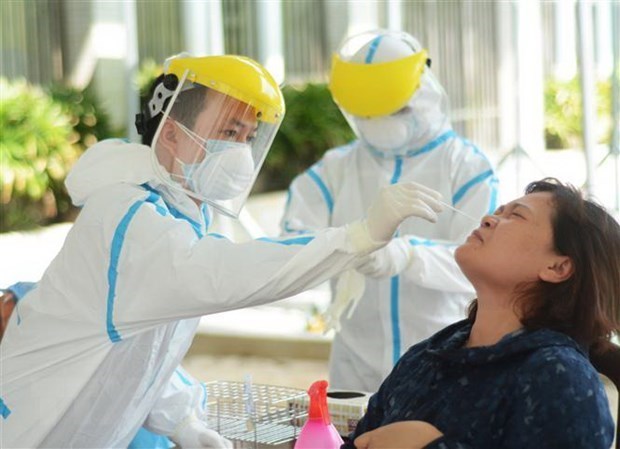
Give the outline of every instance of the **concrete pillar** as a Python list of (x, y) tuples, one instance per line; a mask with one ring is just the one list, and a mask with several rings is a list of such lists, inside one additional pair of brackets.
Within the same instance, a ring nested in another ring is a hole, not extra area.
[(575, 0), (564, 0), (553, 3), (554, 11), (554, 19), (555, 31), (554, 36), (555, 58), (553, 72), (555, 78), (566, 81), (573, 78), (577, 72), (577, 66), (575, 48), (574, 44), (576, 41)]
[(612, 70), (613, 62), (612, 18), (613, 14), (612, 9), (614, 5), (608, 1), (595, 0), (593, 3), (594, 8), (593, 13), (593, 32), (595, 59), (595, 65), (596, 75), (599, 79), (607, 77)]
[(187, 0), (182, 2), (183, 31), (184, 31), (185, 50), (194, 56), (211, 55), (219, 55), (224, 54), (224, 40), (222, 10), (221, 0), (197, 1), (189, 1)]
[(402, 14), (402, 0), (387, 0), (386, 7), (387, 24), (387, 28), (391, 30), (402, 30), (402, 21), (403, 23)]
[(260, 1), (255, 4), (258, 11), (259, 49), (259, 62), (265, 66), (274, 77), (276, 81), (279, 85), (284, 81), (285, 73), (283, 42), (282, 5), (280, 0), (270, 0), (268, 1)]
[(516, 78), (518, 95), (517, 99), (518, 107), (518, 120), (520, 125), (517, 131), (517, 138), (524, 150), (530, 154), (540, 153), (545, 150), (544, 139), (544, 75), (543, 71), (541, 5), (538, 0), (519, 0), (515, 3), (516, 11)]
[(524, 186), (529, 182), (532, 170), (540, 171), (535, 157), (544, 151), (544, 107), (543, 84), (543, 64), (540, 5), (536, 0), (518, 0), (513, 2), (502, 2), (497, 4), (498, 55), (500, 59), (499, 65), (498, 84), (500, 119), (500, 142), (504, 155), (497, 164), (502, 182), (500, 192), (500, 201), (504, 202), (522, 193)]
[(515, 27), (514, 12), (512, 6), (508, 3), (497, 4), (498, 55), (499, 61), (498, 70), (497, 85), (500, 123), (499, 126), (499, 143), (500, 147), (504, 152), (515, 147), (517, 139), (516, 126), (517, 121), (516, 110), (516, 106), (518, 95), (516, 89), (509, 88), (508, 86), (516, 86), (516, 60)]
[(347, 35), (348, 31), (348, 16), (350, 8), (348, 2), (336, 1), (338, 2), (325, 2), (325, 14), (327, 38), (326, 43), (327, 47), (331, 53), (335, 52), (341, 44)]
[[(139, 58), (138, 49), (137, 17), (135, 0), (126, 0), (123, 4), (123, 8), (126, 32), (126, 38), (125, 73), (125, 80), (135, 80), (139, 69), (138, 64)], [(125, 97), (126, 107), (126, 121), (127, 137), (133, 142), (139, 142), (140, 139), (134, 124), (136, 115), (140, 108), (139, 95), (136, 89), (134, 82), (125, 82), (126, 93)]]
[(349, 20), (347, 32), (347, 36), (369, 30), (375, 29), (379, 27), (378, 18), (379, 13), (377, 0), (349, 0), (348, 5), (348, 14)]
[(576, 6), (578, 30), (578, 40), (577, 44), (580, 75), (580, 83), (582, 94), (582, 114), (583, 136), (584, 154), (586, 166), (586, 191), (592, 195), (596, 195), (595, 172), (596, 163), (594, 153), (596, 142), (596, 100), (593, 51), (592, 4), (589, 0), (578, 0)]

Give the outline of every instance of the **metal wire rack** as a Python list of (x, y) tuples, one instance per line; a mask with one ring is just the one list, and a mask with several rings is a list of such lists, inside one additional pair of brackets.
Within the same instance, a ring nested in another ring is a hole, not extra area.
[(211, 427), (227, 438), (233, 441), (236, 448), (291, 447), (300, 430), (298, 426), (307, 415), (307, 411), (291, 405), (294, 401), (306, 396), (306, 391), (287, 387), (227, 381), (215, 381), (206, 384), (209, 401), (209, 412), (208, 421)]

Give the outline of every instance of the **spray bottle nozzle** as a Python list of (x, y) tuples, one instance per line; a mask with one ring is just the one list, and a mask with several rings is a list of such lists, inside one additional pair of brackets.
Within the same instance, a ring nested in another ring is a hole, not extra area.
[(305, 423), (295, 444), (294, 449), (314, 449), (318, 448), (327, 449), (339, 449), (344, 442), (331, 422), (330, 414), (327, 405), (327, 389), (328, 383), (324, 380), (320, 380), (313, 383), (308, 390), (310, 401), (308, 412), (308, 419)]
[(310, 398), (309, 415), (309, 419), (322, 419), (325, 425), (330, 425), (331, 420), (327, 404), (327, 390), (328, 382), (324, 380), (320, 380), (313, 383), (308, 390), (308, 394)]

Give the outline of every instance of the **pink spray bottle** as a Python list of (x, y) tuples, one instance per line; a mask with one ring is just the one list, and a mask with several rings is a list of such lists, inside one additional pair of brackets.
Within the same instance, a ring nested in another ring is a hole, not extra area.
[(339, 449), (344, 442), (340, 436), (332, 423), (327, 404), (327, 391), (328, 382), (324, 380), (320, 380), (313, 383), (308, 391), (310, 399), (308, 414), (308, 419), (304, 425), (295, 444), (294, 449)]

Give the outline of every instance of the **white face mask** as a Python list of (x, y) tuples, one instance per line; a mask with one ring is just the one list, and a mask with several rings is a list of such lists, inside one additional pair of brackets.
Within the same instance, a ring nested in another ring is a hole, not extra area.
[(363, 118), (355, 117), (355, 123), (359, 133), (359, 137), (372, 147), (376, 149), (387, 153), (398, 154), (406, 152), (408, 144), (414, 135), (415, 127), (415, 118), (410, 114), (404, 113), (397, 113), (392, 115), (384, 117), (368, 118)]
[(188, 181), (188, 188), (203, 197), (212, 200), (225, 200), (234, 198), (246, 190), (252, 183), (255, 168), (250, 144), (228, 141), (209, 139), (205, 143), (204, 149), (207, 154), (201, 162), (193, 164), (187, 164), (177, 159), (181, 166), (185, 177)]

